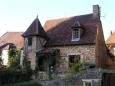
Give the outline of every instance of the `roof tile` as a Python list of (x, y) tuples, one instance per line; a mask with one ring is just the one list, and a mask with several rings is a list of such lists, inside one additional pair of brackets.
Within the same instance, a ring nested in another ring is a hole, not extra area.
[(40, 36), (44, 38), (48, 39), (47, 35), (42, 26), (38, 18), (39, 17), (37, 17), (28, 28), (24, 33), (23, 35), (24, 37), (33, 36)]
[(5, 45), (3, 44), (11, 43), (15, 44), (17, 48), (23, 48), (24, 44), (24, 40), (22, 36), (23, 32), (6, 32), (5, 34), (0, 37), (0, 46)]
[[(93, 14), (88, 14), (86, 15), (75, 16), (73, 17), (65, 18), (50, 20), (46, 21), (45, 26), (44, 24), (44, 28), (47, 33), (47, 34), (50, 39), (48, 43), (48, 46), (62, 45), (81, 44), (94, 44), (96, 40), (96, 36), (97, 22), (99, 21), (93, 18)], [(83, 35), (82, 36), (79, 41), (71, 41), (72, 39), (72, 29), (73, 23), (74, 25), (76, 21), (79, 21), (81, 25), (85, 26), (84, 27), (84, 31), (85, 31)]]

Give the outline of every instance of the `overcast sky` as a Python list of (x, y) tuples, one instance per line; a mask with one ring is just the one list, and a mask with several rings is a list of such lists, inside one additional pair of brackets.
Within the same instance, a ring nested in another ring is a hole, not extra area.
[(73, 16), (87, 14), (92, 13), (92, 5), (99, 4), (101, 8), (101, 19), (102, 21), (105, 38), (107, 38), (110, 34), (111, 29), (113, 32), (115, 29), (115, 0), (0, 0), (0, 36), (4, 34), (5, 32), (10, 31), (25, 31), (32, 22), (32, 21), (36, 18), (37, 14), (43, 26), (45, 22), (45, 21), (49, 19), (64, 17), (68, 17)]

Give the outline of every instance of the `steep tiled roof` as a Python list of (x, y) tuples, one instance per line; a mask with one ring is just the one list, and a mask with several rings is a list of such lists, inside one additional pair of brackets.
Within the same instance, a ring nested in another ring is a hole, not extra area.
[(47, 39), (48, 38), (45, 31), (44, 30), (38, 18), (39, 17), (37, 17), (28, 28), (24, 33), (23, 35), (24, 37), (33, 36), (40, 36)]
[(3, 44), (11, 43), (15, 44), (17, 48), (22, 48), (24, 45), (24, 40), (22, 36), (23, 32), (6, 32), (5, 34), (0, 37), (0, 46), (5, 45)]
[(115, 44), (115, 30), (109, 37), (106, 41), (106, 44)]
[[(62, 45), (67, 45), (82, 44), (95, 44), (96, 38), (96, 32), (98, 19), (94, 19), (93, 16), (93, 14), (89, 14), (85, 15), (75, 16), (73, 17), (65, 18), (50, 20), (46, 21), (45, 25), (44, 26), (45, 31), (46, 31), (49, 38), (50, 39), (48, 43), (49, 46)], [(82, 26), (83, 24), (84, 29), (84, 33), (81, 37), (79, 41), (71, 41), (72, 39), (72, 26), (76, 23), (74, 22), (79, 21)]]

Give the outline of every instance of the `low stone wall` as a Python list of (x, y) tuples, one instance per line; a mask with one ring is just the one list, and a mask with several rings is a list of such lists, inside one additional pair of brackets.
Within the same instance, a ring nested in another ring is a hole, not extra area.
[(102, 77), (103, 71), (99, 69), (90, 69), (82, 71), (81, 72), (75, 75), (63, 78), (51, 80), (44, 80), (38, 82), (44, 86), (83, 86), (82, 78), (83, 79), (101, 79)]

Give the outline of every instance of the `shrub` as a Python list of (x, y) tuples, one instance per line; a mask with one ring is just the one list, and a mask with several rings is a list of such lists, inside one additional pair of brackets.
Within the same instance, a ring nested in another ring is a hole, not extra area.
[(10, 65), (6, 68), (1, 68), (0, 71), (0, 84), (3, 84), (1, 85), (6, 84), (21, 82), (31, 80), (31, 77), (32, 73), (29, 62), (26, 57), (25, 55), (24, 59), (23, 66), (22, 68), (19, 63), (20, 63), (20, 51), (15, 48), (13, 48), (9, 50), (8, 55), (8, 65)]
[(69, 68), (69, 72), (72, 73), (77, 73), (81, 70), (82, 66), (82, 64), (79, 60), (79, 62), (71, 63), (71, 67)]
[(26, 81), (31, 80), (31, 73), (29, 72), (24, 72), (20, 69), (18, 70), (14, 70), (6, 68), (7, 69), (4, 69), (0, 70), (0, 84), (5, 84), (14, 83)]
[(13, 84), (3, 85), (4, 86), (43, 86), (37, 82), (33, 81), (27, 81), (29, 82), (17, 83)]

